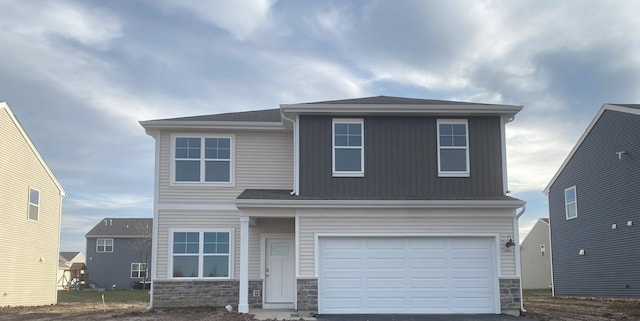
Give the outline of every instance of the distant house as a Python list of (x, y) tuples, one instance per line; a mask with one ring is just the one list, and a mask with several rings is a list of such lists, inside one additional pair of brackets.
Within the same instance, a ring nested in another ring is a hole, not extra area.
[(101, 288), (131, 288), (138, 284), (149, 280), (148, 273), (151, 258), (152, 218), (106, 218), (101, 221), (85, 235), (87, 247), (87, 268), (89, 275), (89, 281), (94, 285)]
[(549, 205), (554, 295), (562, 296), (640, 297), (640, 218), (638, 210), (640, 206), (640, 105), (618, 104), (604, 104), (545, 189)]
[(521, 268), (523, 289), (548, 289), (551, 285), (551, 255), (549, 229), (549, 222), (548, 218), (540, 218), (520, 244)]
[(523, 107), (517, 106), (380, 96), (341, 100), (282, 105), (276, 109), (142, 121), (142, 126), (156, 141), (153, 280), (152, 307), (234, 305), (241, 313), (256, 309), (292, 309), (323, 314), (402, 313), (520, 313), (521, 304), (520, 274), (518, 262), (517, 215), (524, 202), (507, 195), (505, 127)]
[(85, 255), (81, 252), (60, 252), (59, 259), (58, 276), (57, 281), (58, 290), (66, 289), (70, 284), (73, 280), (71, 270), (72, 265), (75, 263), (80, 263), (85, 264)]
[(2, 255), (0, 262), (0, 306), (33, 305), (48, 305), (57, 303), (56, 281), (58, 262), (62, 198), (67, 195), (6, 103), (0, 101), (0, 215), (2, 219), (0, 226), (0, 247)]

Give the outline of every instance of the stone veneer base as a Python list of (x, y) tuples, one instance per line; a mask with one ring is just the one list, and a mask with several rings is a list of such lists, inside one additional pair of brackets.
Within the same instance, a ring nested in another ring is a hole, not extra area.
[(505, 314), (509, 314), (518, 316), (520, 315), (521, 305), (520, 280), (516, 278), (514, 279), (501, 278), (499, 281), (500, 289), (500, 300), (501, 312)]

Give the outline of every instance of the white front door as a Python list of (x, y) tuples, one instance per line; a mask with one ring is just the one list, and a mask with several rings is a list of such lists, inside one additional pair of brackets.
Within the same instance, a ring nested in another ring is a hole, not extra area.
[(294, 240), (291, 238), (267, 238), (265, 251), (266, 255), (265, 264), (265, 304), (293, 304), (294, 300), (295, 286), (294, 257)]

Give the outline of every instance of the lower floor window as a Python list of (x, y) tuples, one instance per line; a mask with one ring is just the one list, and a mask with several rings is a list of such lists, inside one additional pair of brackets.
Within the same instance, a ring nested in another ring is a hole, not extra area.
[(131, 263), (131, 278), (146, 278), (147, 276), (147, 264), (145, 263)]
[(172, 233), (172, 276), (176, 278), (230, 278), (230, 273), (231, 233), (226, 231), (176, 231)]

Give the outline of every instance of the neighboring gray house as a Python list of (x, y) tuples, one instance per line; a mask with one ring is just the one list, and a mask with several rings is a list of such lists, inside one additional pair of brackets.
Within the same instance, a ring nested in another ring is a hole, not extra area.
[(85, 235), (87, 241), (86, 258), (87, 271), (91, 283), (101, 288), (130, 288), (149, 280), (148, 272), (150, 265), (153, 222), (152, 218), (106, 218), (101, 221)]
[(241, 313), (255, 309), (294, 309), (325, 314), (390, 313), (520, 313), (521, 299), (517, 212), (525, 203), (507, 195), (505, 127), (523, 107), (381, 96), (365, 98), (283, 105), (278, 109), (145, 121), (140, 123), (155, 140), (156, 148), (152, 307), (234, 305)]
[(522, 271), (522, 283), (523, 289), (549, 289), (551, 286), (551, 254), (549, 230), (549, 218), (539, 218), (527, 235), (520, 244), (520, 251)]
[(546, 188), (549, 201), (554, 296), (565, 296), (640, 297), (640, 218), (637, 213), (640, 206), (640, 105), (616, 104), (605, 104), (601, 108)]

